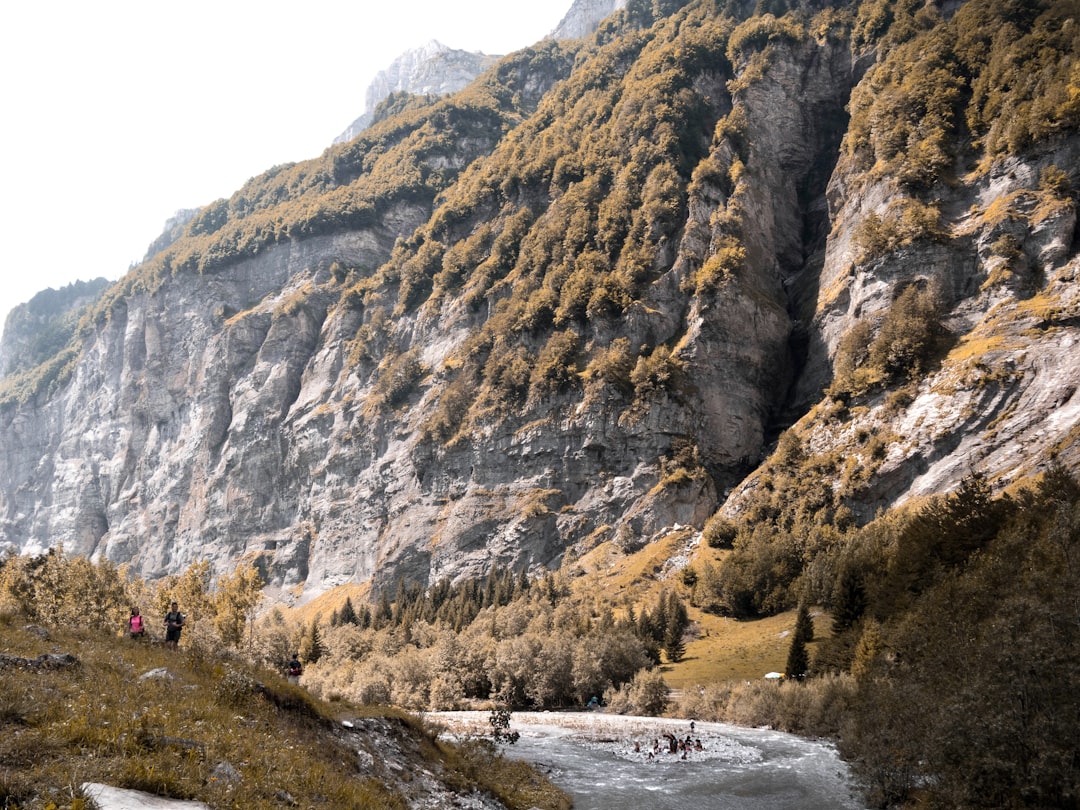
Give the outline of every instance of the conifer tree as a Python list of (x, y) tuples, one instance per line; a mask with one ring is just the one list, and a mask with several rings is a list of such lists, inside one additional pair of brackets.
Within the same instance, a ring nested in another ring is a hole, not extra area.
[(793, 632), (785, 669), (785, 675), (790, 678), (797, 679), (802, 679), (809, 668), (809, 658), (805, 640), (799, 632)]
[(814, 640), (814, 625), (807, 606), (802, 602), (798, 609), (794, 634), (801, 636), (804, 642), (808, 643)]
[(299, 656), (301, 660), (307, 663), (312, 664), (316, 662), (321, 658), (325, 651), (322, 644), (318, 621), (319, 617), (316, 617), (312, 622), (308, 631), (301, 640), (299, 652)]
[(372, 626), (377, 630), (384, 628), (389, 623), (393, 616), (393, 609), (388, 595), (385, 590), (381, 592), (379, 603), (373, 617)]
[(353, 604), (351, 598), (347, 597), (345, 602), (340, 611), (339, 616), (339, 624), (358, 624), (358, 617)]
[(674, 663), (681, 661), (685, 654), (685, 646), (682, 639), (685, 627), (676, 612), (672, 612), (669, 617), (663, 644), (665, 653), (669, 662)]
[(835, 589), (833, 601), (833, 632), (837, 635), (854, 626), (862, 616), (867, 606), (867, 598), (859, 573), (854, 567), (849, 565), (841, 573)]

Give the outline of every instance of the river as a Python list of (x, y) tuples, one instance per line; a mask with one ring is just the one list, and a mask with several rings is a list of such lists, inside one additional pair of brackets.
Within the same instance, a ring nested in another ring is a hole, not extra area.
[[(522, 735), (516, 744), (503, 746), (507, 756), (530, 761), (573, 798), (575, 810), (815, 810), (861, 810), (864, 806), (855, 792), (847, 767), (830, 744), (766, 729), (748, 729), (725, 724), (696, 722), (691, 730), (690, 721), (593, 713), (550, 713), (516, 712), (511, 716), (511, 729)], [(430, 719), (443, 723), (454, 733), (490, 735), (491, 729), (486, 712), (444, 712), (430, 714)], [(670, 754), (663, 733), (701, 741), (701, 750)], [(660, 742), (660, 751), (652, 755), (655, 739)]]

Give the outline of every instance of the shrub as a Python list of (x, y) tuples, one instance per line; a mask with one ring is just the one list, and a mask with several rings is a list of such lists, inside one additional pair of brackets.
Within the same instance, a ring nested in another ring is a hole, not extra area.
[(553, 333), (544, 347), (539, 353), (529, 379), (529, 398), (534, 401), (563, 392), (577, 381), (577, 357), (580, 345), (580, 337), (572, 329)]
[(731, 548), (737, 534), (737, 528), (736, 524), (717, 513), (712, 516), (706, 523), (703, 529), (703, 538), (709, 547), (721, 549)]
[(624, 684), (617, 689), (608, 689), (603, 696), (610, 710), (620, 714), (631, 714), (649, 716), (662, 716), (668, 706), (670, 689), (658, 668), (639, 671), (630, 683)]
[(939, 345), (939, 339), (942, 335), (941, 314), (942, 309), (937, 292), (932, 286), (924, 288), (914, 284), (905, 288), (895, 300), (870, 347), (868, 361), (871, 366), (880, 370), (886, 378), (901, 380), (916, 379), (926, 371)]
[(413, 349), (392, 359), (381, 371), (374, 387), (375, 401), (381, 409), (392, 409), (403, 403), (414, 390), (426, 372), (419, 359), (417, 350)]
[(856, 228), (853, 239), (857, 252), (857, 263), (865, 264), (921, 240), (939, 240), (945, 236), (940, 221), (940, 213), (936, 207), (908, 198), (890, 203), (883, 216), (873, 212), (864, 217)]
[(769, 44), (780, 41), (791, 43), (802, 42), (806, 36), (805, 28), (788, 15), (778, 18), (772, 14), (768, 13), (750, 17), (735, 28), (728, 41), (727, 58), (734, 65), (754, 51), (760, 51)]
[(601, 348), (587, 365), (583, 375), (590, 385), (603, 385), (623, 394), (629, 393), (632, 389), (630, 377), (633, 370), (635, 361), (631, 353), (629, 340), (625, 337), (614, 340), (610, 345)]
[(734, 279), (745, 266), (746, 258), (746, 249), (739, 240), (731, 236), (726, 236), (719, 239), (714, 251), (706, 259), (702, 265), (690, 278), (694, 293), (698, 295), (703, 295), (716, 292), (726, 283)]
[(647, 356), (640, 355), (630, 376), (630, 381), (634, 387), (636, 400), (647, 400), (661, 393), (674, 391), (682, 380), (683, 362), (665, 346), (659, 346)]

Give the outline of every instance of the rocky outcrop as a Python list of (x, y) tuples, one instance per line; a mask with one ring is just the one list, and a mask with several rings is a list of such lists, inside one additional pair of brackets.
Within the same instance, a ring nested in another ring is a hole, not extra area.
[(491, 66), (500, 57), (451, 48), (433, 39), (424, 46), (404, 52), (387, 68), (377, 74), (365, 91), (364, 112), (333, 140), (335, 144), (349, 141), (370, 125), (377, 106), (394, 93), (403, 91), (415, 95), (428, 95), (441, 96), (461, 90)]
[(626, 7), (626, 0), (576, 0), (556, 28), (551, 32), (550, 36), (556, 39), (580, 39), (588, 36), (595, 32), (600, 22), (614, 12)]
[(0, 671), (11, 669), (17, 669), (33, 671), (64, 669), (78, 665), (78, 658), (68, 653), (43, 654), (31, 659), (0, 652)]
[[(404, 52), (386, 69), (378, 73), (366, 89), (363, 113), (332, 141), (336, 144), (349, 141), (370, 125), (377, 107), (395, 92), (404, 92), (420, 96), (429, 95), (440, 96), (462, 90), (496, 62), (500, 56), (451, 48), (433, 39), (423, 46)], [(593, 33), (601, 21), (615, 11), (625, 7), (625, 0), (575, 0), (565, 16), (548, 37), (555, 39), (581, 39)]]

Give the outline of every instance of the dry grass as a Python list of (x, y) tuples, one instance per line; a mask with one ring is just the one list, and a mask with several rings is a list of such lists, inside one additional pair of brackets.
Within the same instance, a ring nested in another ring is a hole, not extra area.
[(297, 607), (282, 609), (282, 613), (288, 621), (304, 624), (309, 624), (318, 617), (325, 623), (335, 611), (344, 607), (347, 599), (351, 599), (354, 607), (358, 608), (370, 599), (370, 582), (362, 585), (354, 584), (342, 585), (332, 589)]
[[(469, 792), (479, 787), (499, 795), (502, 763), (490, 755), (482, 765), (478, 753), (461, 754), (451, 746), (435, 744), (419, 721), (391, 708), (324, 704), (270, 672), (256, 672), (237, 660), (195, 649), (169, 650), (163, 646), (85, 632), (50, 631), (45, 639), (18, 619), (0, 616), (0, 651), (26, 660), (48, 653), (70, 653), (79, 660), (75, 666), (44, 671), (11, 666), (0, 670), (0, 808), (84, 808), (80, 784), (98, 782), (178, 799), (198, 799), (216, 807), (262, 807), (311, 806), (390, 809), (408, 806), (394, 782), (423, 770), (441, 773), (445, 783)], [(344, 732), (337, 718), (346, 716), (379, 724), (402, 750), (417, 752), (394, 764), (404, 769), (388, 778), (377, 747), (366, 765), (357, 755), (357, 747), (380, 746), (379, 740)], [(536, 774), (520, 774), (517, 763), (507, 781), (522, 796), (506, 806), (562, 808), (563, 796)], [(240, 778), (229, 778), (218, 766), (227, 762)]]
[[(83, 633), (51, 632), (46, 641), (10, 619), (0, 624), (0, 644), (11, 655), (27, 659), (46, 652), (69, 652), (79, 660), (74, 667), (44, 671), (9, 667), (0, 674), (0, 705), (7, 707), (0, 719), (0, 807), (80, 807), (80, 784), (99, 782), (180, 799), (199, 799), (215, 806), (280, 806), (279, 790), (306, 804), (325, 796), (334, 806), (403, 807), (403, 803), (378, 782), (359, 773), (355, 755), (335, 739), (329, 709), (268, 673), (260, 689), (253, 673), (245, 667), (190, 650), (173, 651), (158, 645)], [(225, 761), (241, 775), (232, 781), (213, 769)]]
[[(743, 681), (761, 679), (767, 671), (784, 671), (790, 644), (790, 631), (794, 629), (796, 613), (791, 611), (755, 621), (740, 621), (708, 614), (690, 609), (691, 618), (697, 625), (699, 637), (687, 643), (684, 658), (677, 664), (663, 664), (662, 669), (665, 680), (672, 689), (681, 690), (693, 686), (733, 680)], [(815, 639), (827, 638), (830, 623), (828, 617), (820, 613), (814, 617)], [(816, 642), (808, 644), (811, 660)]]
[[(767, 671), (784, 671), (790, 644), (789, 634), (795, 623), (795, 610), (754, 621), (740, 621), (707, 613), (688, 606), (693, 638), (687, 641), (684, 658), (677, 664), (663, 663), (662, 668), (664, 679), (672, 689), (680, 690), (692, 685), (760, 679)], [(699, 564), (706, 560), (716, 563), (728, 552), (705, 547), (687, 548), (693, 533), (687, 531), (673, 533), (627, 556), (610, 543), (601, 544), (574, 563), (584, 572), (575, 582), (574, 595), (579, 599), (596, 598), (611, 604), (613, 594), (625, 604), (632, 603), (639, 614), (643, 608), (653, 608), (662, 589), (674, 590), (689, 606), (692, 591), (681, 580), (681, 570), (669, 566), (670, 559), (684, 555)], [(820, 611), (814, 618), (815, 639), (828, 637), (831, 621)], [(816, 642), (811, 642), (809, 650), (812, 659)]]

